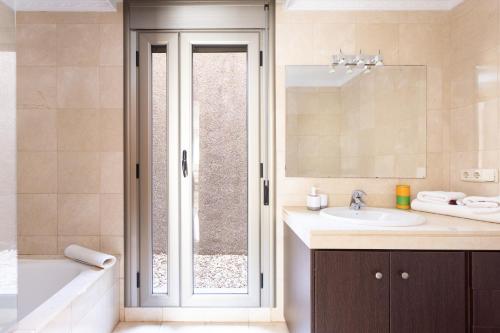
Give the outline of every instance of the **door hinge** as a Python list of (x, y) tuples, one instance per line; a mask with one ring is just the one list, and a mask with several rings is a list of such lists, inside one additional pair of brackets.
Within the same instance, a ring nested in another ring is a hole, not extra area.
[(264, 180), (264, 187), (263, 200), (263, 204), (266, 206), (270, 205), (269, 204), (269, 180)]
[(139, 67), (139, 51), (136, 51), (136, 67)]
[(136, 164), (136, 179), (139, 179), (140, 175), (140, 168), (139, 164)]
[(263, 55), (263, 51), (260, 51), (259, 56), (259, 66), (262, 67), (263, 65), (263, 60), (264, 62)]
[(139, 288), (140, 288), (140, 272), (137, 272), (136, 275), (136, 287)]
[(264, 274), (262, 273), (260, 273), (260, 288), (263, 289), (264, 287)]
[(263, 178), (264, 174), (264, 168), (263, 163), (260, 163), (260, 178)]

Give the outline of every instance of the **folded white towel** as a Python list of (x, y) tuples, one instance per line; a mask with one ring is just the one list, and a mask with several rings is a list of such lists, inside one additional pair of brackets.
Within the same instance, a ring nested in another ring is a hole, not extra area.
[(500, 196), (494, 197), (469, 196), (457, 201), (458, 204), (472, 208), (486, 208), (484, 209), (493, 208), (499, 208), (500, 206)]
[(411, 202), (411, 207), (413, 210), (426, 212), (445, 215), (465, 218), (489, 222), (500, 223), (500, 209), (487, 209), (483, 208), (479, 209), (470, 208), (465, 206), (453, 205), (444, 205), (440, 203), (436, 203), (424, 202), (416, 199)]
[(101, 268), (107, 268), (113, 266), (117, 260), (114, 256), (100, 252), (89, 249), (78, 245), (72, 244), (67, 247), (64, 251), (64, 255), (69, 258), (82, 263), (94, 266)]
[(458, 200), (466, 197), (465, 193), (459, 192), (434, 191), (422, 191), (417, 194), (417, 199), (424, 202), (438, 203), (445, 204), (449, 204), (453, 200)]

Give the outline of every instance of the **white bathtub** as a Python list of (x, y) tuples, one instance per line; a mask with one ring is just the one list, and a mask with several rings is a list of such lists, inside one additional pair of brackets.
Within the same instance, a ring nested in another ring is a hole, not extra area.
[(45, 259), (25, 259), (19, 260), (18, 291), (18, 316), (19, 320), (12, 332), (39, 332), (50, 333), (61, 332), (110, 333), (119, 320), (119, 265), (103, 270), (75, 262), (65, 258)]

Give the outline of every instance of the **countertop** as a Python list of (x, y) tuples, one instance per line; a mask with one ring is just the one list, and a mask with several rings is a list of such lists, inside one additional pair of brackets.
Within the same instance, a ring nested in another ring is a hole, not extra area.
[(283, 212), (283, 220), (300, 239), (311, 249), (373, 249), (426, 250), (500, 250), (500, 224), (479, 221), (436, 214), (412, 211), (426, 217), (426, 224), (410, 227), (378, 227), (357, 225), (338, 221), (331, 218), (320, 216), (319, 212), (310, 211), (303, 207), (284, 207)]

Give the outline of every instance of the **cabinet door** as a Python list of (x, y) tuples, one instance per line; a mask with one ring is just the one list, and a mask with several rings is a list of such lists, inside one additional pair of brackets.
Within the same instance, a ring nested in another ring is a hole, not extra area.
[(390, 301), (391, 312), (390, 317), (391, 333), (465, 333), (467, 329), (467, 293), (466, 256), (464, 252), (391, 252), (391, 281)]
[(472, 278), (473, 300), (473, 321), (474, 333), (500, 333), (500, 252), (472, 252)]
[(335, 251), (315, 251), (314, 262), (315, 271), (314, 278), (315, 297), (314, 312), (314, 333), (389, 333), (389, 252)]

